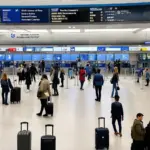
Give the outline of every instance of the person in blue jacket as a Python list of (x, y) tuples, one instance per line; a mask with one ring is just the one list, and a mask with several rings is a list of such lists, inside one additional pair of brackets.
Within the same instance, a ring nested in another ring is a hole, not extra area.
[(137, 73), (137, 83), (139, 83), (139, 80), (140, 78), (143, 74), (143, 68), (141, 68)]
[(96, 96), (97, 98), (95, 100), (100, 102), (101, 100), (101, 95), (102, 87), (104, 83), (104, 81), (103, 77), (100, 72), (102, 71), (99, 69), (97, 69), (97, 73), (94, 75), (93, 82), (93, 88), (95, 88)]
[(86, 71), (86, 75), (89, 81), (90, 81), (92, 72), (92, 69), (89, 64), (87, 64), (85, 69)]

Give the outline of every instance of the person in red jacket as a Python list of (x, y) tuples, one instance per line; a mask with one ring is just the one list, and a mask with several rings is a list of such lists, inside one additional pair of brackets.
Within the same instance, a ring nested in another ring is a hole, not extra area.
[(81, 67), (81, 68), (79, 72), (79, 78), (81, 85), (80, 90), (84, 90), (83, 87), (85, 80), (86, 71), (85, 71), (84, 67)]

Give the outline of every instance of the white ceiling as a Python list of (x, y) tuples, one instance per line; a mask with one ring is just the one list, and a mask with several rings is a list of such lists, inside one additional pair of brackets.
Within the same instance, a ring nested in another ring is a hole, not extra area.
[[(30, 45), (37, 44), (46, 44), (61, 45), (59, 44), (69, 45), (73, 44), (74, 45), (80, 44), (89, 45), (96, 44), (94, 45), (115, 44), (117, 45), (122, 44), (142, 44), (146, 41), (150, 41), (150, 28), (149, 30), (150, 24), (148, 23), (146, 24), (115, 24), (109, 25), (111, 24), (99, 25), (4, 25), (0, 26), (0, 44), (4, 44), (2, 45), (8, 44), (12, 45), (13, 44), (25, 44), (27, 45), (32, 44)], [(21, 35), (22, 34), (37, 34), (40, 35), (36, 38), (11, 38), (11, 37), (12, 32), (17, 37)]]

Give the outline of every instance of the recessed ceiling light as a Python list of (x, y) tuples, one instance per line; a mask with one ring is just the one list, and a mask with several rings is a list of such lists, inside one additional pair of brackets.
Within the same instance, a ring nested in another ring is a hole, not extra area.
[(120, 31), (120, 32), (125, 31), (134, 31), (138, 29), (136, 28), (132, 28), (134, 29), (86, 29), (83, 31), (88, 32), (107, 32), (105, 31), (110, 32), (112, 32), (117, 31), (115, 32)]

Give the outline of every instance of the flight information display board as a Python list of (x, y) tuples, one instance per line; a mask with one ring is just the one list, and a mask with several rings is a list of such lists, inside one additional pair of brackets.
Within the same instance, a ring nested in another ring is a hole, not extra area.
[(14, 24), (25, 23), (56, 23), (60, 24), (67, 23), (104, 23), (111, 22), (109, 23), (118, 22), (145, 22), (150, 21), (150, 4), (148, 5), (144, 4), (142, 5), (126, 5), (118, 6), (120, 5), (107, 6), (93, 5), (97, 7), (83, 6), (79, 7), (75, 6), (68, 7), (48, 8), (33, 6), (31, 8), (29, 7), (27, 8), (23, 6), (18, 8), (14, 6), (14, 8), (9, 8), (9, 6), (5, 8), (0, 7), (0, 23), (10, 23)]

